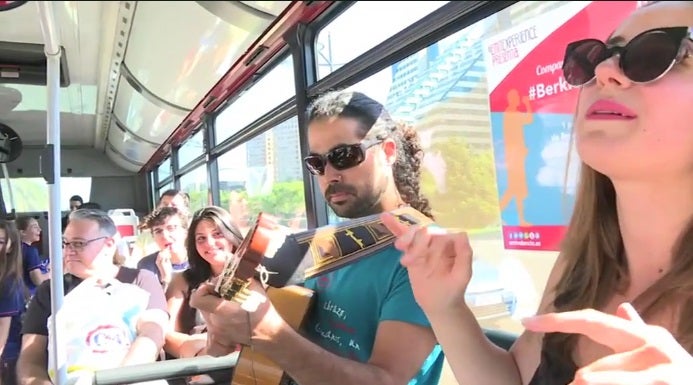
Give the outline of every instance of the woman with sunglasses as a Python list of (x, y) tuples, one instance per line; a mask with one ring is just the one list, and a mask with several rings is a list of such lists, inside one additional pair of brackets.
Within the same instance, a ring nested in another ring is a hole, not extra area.
[[(166, 293), (169, 313), (173, 324), (170, 332), (167, 332), (165, 349), (169, 356), (178, 358), (193, 357), (204, 353), (207, 341), (207, 333), (202, 333), (204, 322), (199, 312), (190, 306), (189, 299), (192, 292), (202, 283), (210, 280), (220, 275), (224, 267), (226, 260), (240, 245), (243, 238), (239, 230), (233, 223), (231, 215), (221, 207), (211, 206), (199, 210), (194, 214), (190, 224), (186, 240), (189, 267), (181, 274), (174, 275)], [(227, 370), (208, 374), (219, 383), (229, 383), (231, 373)]]
[(582, 164), (577, 200), (561, 252), (550, 276), (539, 309), (540, 315), (522, 321), (526, 329), (508, 353), (488, 342), (464, 300), (464, 292), (471, 276), (472, 251), (465, 235), (433, 229), (407, 228), (385, 215), (386, 225), (399, 237), (395, 245), (404, 252), (402, 263), (407, 267), (417, 300), (426, 312), (459, 383), (485, 385), (616, 385), (691, 384), (690, 369), (693, 365), (693, 141), (693, 2), (659, 2), (639, 9), (623, 22), (606, 44), (592, 38), (568, 44), (563, 66), (566, 81), (581, 88), (574, 126), (577, 148)]

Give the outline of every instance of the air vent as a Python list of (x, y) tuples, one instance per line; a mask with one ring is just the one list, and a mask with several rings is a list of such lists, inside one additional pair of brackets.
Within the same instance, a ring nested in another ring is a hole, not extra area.
[[(47, 81), (47, 63), (43, 44), (37, 44), (10, 42), (0, 42), (0, 83), (4, 83), (34, 85), (46, 85)], [(69, 86), (70, 80), (64, 47), (61, 47), (61, 73), (60, 86), (65, 87)]]

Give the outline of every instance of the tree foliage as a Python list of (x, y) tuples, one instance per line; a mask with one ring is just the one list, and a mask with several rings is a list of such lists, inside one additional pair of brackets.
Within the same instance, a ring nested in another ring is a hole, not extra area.
[(491, 149), (474, 150), (461, 138), (451, 138), (445, 141), (434, 142), (427, 152), (432, 155), (440, 155), (445, 163), (444, 189), (439, 189), (431, 171), (425, 169), (422, 173), (422, 192), (429, 198), (437, 222), (442, 226), (461, 228), (466, 230), (479, 229), (500, 223), (499, 201), (496, 184), (493, 155)]
[[(282, 223), (286, 225), (297, 217), (305, 217), (305, 205), (303, 181), (278, 182), (274, 183), (270, 192), (266, 194), (257, 194), (249, 196), (245, 190), (237, 191), (238, 198), (247, 202), (247, 209), (249, 216), (254, 218), (259, 212), (264, 212), (279, 218)], [(231, 202), (231, 197), (232, 191), (221, 191), (220, 196), (221, 206), (228, 210)]]
[[(16, 212), (25, 212), (46, 211), (48, 207), (49, 196), (48, 192), (48, 188), (45, 181), (40, 178), (16, 178), (11, 180), (12, 193), (12, 197), (14, 201), (14, 208)], [(9, 212), (13, 208), (10, 201), (10, 193), (6, 182), (4, 178), (1, 185), (2, 193), (6, 208)]]

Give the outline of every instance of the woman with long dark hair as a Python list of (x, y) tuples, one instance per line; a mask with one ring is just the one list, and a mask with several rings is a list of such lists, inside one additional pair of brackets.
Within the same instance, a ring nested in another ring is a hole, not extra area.
[(21, 346), (21, 317), (24, 312), (28, 293), (24, 284), (24, 274), (19, 234), (13, 222), (0, 219), (0, 385), (13, 385), (17, 384), (15, 369)]
[[(229, 256), (234, 253), (241, 243), (243, 238), (239, 230), (233, 223), (232, 217), (225, 209), (215, 206), (209, 206), (194, 213), (190, 224), (186, 241), (189, 268), (181, 273), (174, 276), (167, 290), (167, 297), (169, 313), (171, 317), (172, 329), (167, 335), (165, 349), (168, 355), (179, 358), (197, 356), (205, 353), (206, 343), (206, 333), (201, 333), (204, 323), (199, 313), (189, 305), (189, 299), (192, 292), (202, 283), (210, 280), (220, 275)], [(225, 371), (221, 375), (229, 376), (229, 371)]]

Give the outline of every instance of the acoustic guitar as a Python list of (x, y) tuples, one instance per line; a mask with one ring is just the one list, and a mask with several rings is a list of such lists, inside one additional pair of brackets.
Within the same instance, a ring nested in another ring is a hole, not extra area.
[[(260, 213), (255, 223), (246, 236), (234, 256), (228, 260), (215, 289), (223, 299), (237, 302), (248, 311), (254, 311), (262, 301), (269, 300), (288, 324), (296, 330), (301, 328), (315, 298), (314, 292), (299, 285), (307, 279), (325, 274), (367, 257), (376, 256), (379, 251), (394, 243), (394, 236), (382, 223), (378, 214), (292, 234), (271, 216)], [(243, 347), (232, 377), (231, 385), (285, 385), (290, 383), (290, 379), (283, 370), (265, 356), (254, 351), (248, 347)], [(432, 223), (430, 219), (412, 207), (403, 207), (391, 212), (398, 220), (408, 225)], [(267, 287), (267, 298), (248, 289), (252, 278), (259, 278)]]

